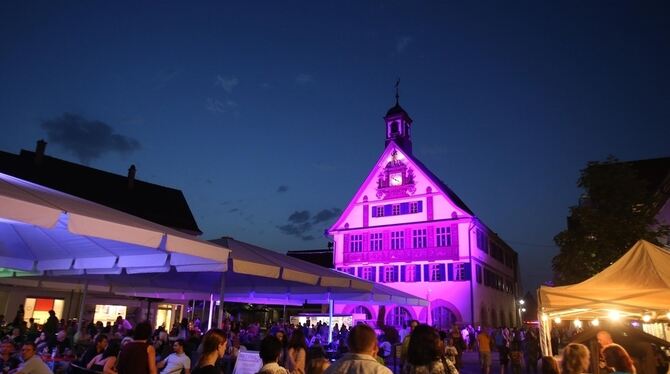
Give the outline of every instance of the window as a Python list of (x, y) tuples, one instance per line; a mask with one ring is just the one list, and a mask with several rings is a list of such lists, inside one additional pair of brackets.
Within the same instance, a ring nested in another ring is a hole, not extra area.
[(371, 281), (375, 281), (375, 268), (373, 267), (362, 267), (361, 269), (360, 267), (361, 273), (359, 274), (361, 274), (360, 278)]
[(386, 266), (384, 267), (383, 268), (383, 282), (397, 282), (397, 276), (396, 267), (394, 266)]
[(441, 267), (437, 264), (433, 264), (429, 265), (429, 280), (432, 281), (440, 281), (442, 280)]
[(444, 330), (450, 330), (455, 323), (457, 319), (455, 314), (448, 308), (443, 306), (440, 306), (432, 309), (431, 314), (433, 326), (439, 329)]
[(400, 215), (400, 204), (393, 204), (392, 207), (392, 215)]
[(451, 232), (450, 227), (439, 227), (437, 228), (436, 229), (436, 247), (447, 247), (451, 246)]
[(410, 214), (413, 213), (419, 213), (418, 202), (410, 202), (409, 209), (410, 207)]
[(460, 281), (467, 280), (466, 271), (466, 265), (470, 265), (469, 264), (463, 263), (455, 263), (453, 264), (454, 272), (454, 280), (456, 281)]
[(420, 266), (416, 265), (406, 265), (404, 268), (404, 281), (409, 282), (416, 282), (421, 281)]
[(425, 248), (426, 246), (426, 229), (414, 229), (412, 233), (413, 244), (413, 248)]
[(488, 253), (488, 242), (485, 233), (478, 229), (477, 231), (476, 229), (476, 244), (479, 249), (487, 253)]
[(353, 267), (340, 267), (342, 268), (337, 268), (338, 271), (349, 274), (354, 275), (355, 275), (355, 268)]
[(361, 252), (362, 250), (362, 235), (358, 234), (356, 235), (351, 235), (350, 244), (350, 252)]
[(375, 213), (374, 216), (379, 217), (383, 217), (384, 215), (384, 206), (377, 206), (375, 207), (374, 207), (376, 215)]
[(383, 248), (383, 242), (382, 233), (372, 233), (370, 236), (370, 250), (373, 251), (381, 251)]
[(368, 308), (364, 306), (360, 305), (355, 308), (354, 307), (353, 313), (360, 314), (364, 314), (366, 320), (372, 320), (372, 314)]
[(387, 315), (386, 320), (387, 325), (392, 326), (400, 327), (404, 325), (408, 325), (412, 317), (410, 313), (407, 309), (403, 307), (397, 306), (392, 309)]
[(476, 265), (476, 279), (477, 283), (481, 284), (482, 282), (482, 269), (480, 265)]
[(396, 250), (400, 249), (404, 249), (404, 231), (393, 231), (395, 232), (391, 232), (391, 249)]

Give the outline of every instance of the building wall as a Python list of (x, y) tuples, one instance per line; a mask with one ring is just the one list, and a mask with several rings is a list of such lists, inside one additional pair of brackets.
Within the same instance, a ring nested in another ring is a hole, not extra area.
[[(383, 282), (380, 272), (388, 266), (395, 266), (398, 270), (398, 281), (384, 283), (387, 285), (410, 294), (429, 300), (431, 309), (442, 306), (452, 311), (457, 322), (492, 325), (504, 322), (508, 325), (516, 324), (515, 316), (516, 266), (506, 266), (503, 261), (494, 259), (490, 251), (477, 248), (477, 231), (481, 231), (486, 238), (486, 242), (496, 243), (496, 247), (516, 259), (516, 254), (505, 244), (487, 229), (485, 225), (452, 202), (438, 185), (434, 182), (408, 159), (399, 154), (395, 158), (405, 162), (414, 172), (414, 193), (408, 196), (385, 199), (377, 194), (378, 189), (377, 178), (391, 160), (391, 152), (388, 148), (374, 169), (343, 214), (330, 231), (334, 241), (334, 264), (336, 269), (361, 276), (361, 267), (375, 267), (374, 281)], [(419, 202), (421, 208), (419, 212), (394, 215), (375, 216), (374, 210), (379, 206)], [(420, 265), (422, 275), (420, 282), (402, 282), (400, 278), (403, 265)], [(437, 246), (436, 227), (449, 227), (451, 236), (451, 246)], [(426, 281), (426, 264), (431, 270), (435, 265), (444, 266), (444, 281)], [(449, 279), (447, 271), (463, 265), (469, 269), (470, 277), (464, 280)], [(432, 323), (432, 318), (426, 307), (408, 308), (413, 318)], [(413, 230), (426, 230), (426, 247), (414, 248)], [(404, 249), (391, 249), (392, 232), (404, 232)], [(373, 250), (371, 240), (372, 233), (382, 234), (383, 250)], [(347, 313), (357, 305), (336, 305), (336, 312)], [(482, 268), (482, 278), (480, 283), (476, 278), (476, 264)], [(373, 319), (378, 321), (380, 308), (372, 307)], [(352, 249), (352, 242), (360, 239), (360, 248)], [(383, 308), (388, 311), (397, 306), (390, 303)], [(484, 281), (484, 268), (489, 275), (489, 282)], [(495, 319), (490, 315), (495, 312)], [(500, 279), (505, 280), (501, 286)]]

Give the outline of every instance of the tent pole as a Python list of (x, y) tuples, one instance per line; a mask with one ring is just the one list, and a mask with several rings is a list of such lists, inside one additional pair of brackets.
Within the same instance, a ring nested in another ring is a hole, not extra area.
[(221, 274), (220, 284), (219, 305), (218, 315), (217, 322), (217, 328), (222, 328), (223, 324), (224, 310), (224, 301), (225, 279), (225, 274), (223, 271)]
[(209, 331), (212, 327), (213, 305), (214, 306), (213, 294), (210, 293), (210, 300), (208, 320), (208, 329)]
[(195, 308), (196, 304), (196, 300), (194, 298), (192, 301), (191, 316), (191, 318), (190, 319), (192, 323), (194, 320)]
[(84, 310), (86, 299), (88, 287), (88, 279), (86, 279), (84, 285), (83, 295), (80, 304), (79, 314), (77, 326), (77, 332), (81, 331), (81, 326), (82, 328)]
[(333, 312), (334, 302), (331, 296), (330, 292), (328, 292), (329, 318), (329, 327), (328, 332), (329, 330), (328, 337), (328, 344), (332, 343), (333, 327)]

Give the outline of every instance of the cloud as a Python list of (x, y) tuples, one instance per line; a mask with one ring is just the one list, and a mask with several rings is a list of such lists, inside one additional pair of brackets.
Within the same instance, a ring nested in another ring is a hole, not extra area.
[(238, 78), (233, 76), (233, 77), (228, 78), (217, 75), (216, 82), (215, 80), (215, 85), (220, 86), (228, 93), (232, 93), (232, 91), (239, 83), (239, 82)]
[(313, 220), (312, 220), (314, 224), (317, 224), (323, 222), (329, 221), (336, 217), (341, 213), (341, 209), (337, 208), (334, 208), (330, 209), (323, 209), (316, 214), (314, 215)]
[(398, 38), (396, 42), (396, 53), (400, 54), (404, 52), (408, 46), (413, 40), (414, 39), (408, 36), (403, 36), (399, 38)]
[(281, 185), (277, 188), (277, 192), (280, 193), (282, 193), (287, 192), (289, 188), (287, 188), (289, 187), (285, 185)]
[(234, 101), (230, 100), (223, 101), (218, 99), (212, 98), (206, 98), (206, 109), (214, 113), (227, 113), (233, 109), (237, 108), (238, 104)]
[(323, 223), (331, 220), (337, 217), (342, 211), (336, 207), (331, 209), (322, 209), (312, 216), (310, 212), (306, 210), (300, 211), (294, 211), (288, 218), (288, 223), (276, 227), (283, 233), (290, 236), (294, 236), (306, 241), (315, 239), (315, 232), (319, 231)]
[(132, 152), (141, 148), (141, 144), (136, 139), (116, 133), (112, 127), (106, 123), (98, 120), (89, 120), (77, 114), (65, 113), (61, 116), (53, 119), (46, 120), (41, 123), (41, 127), (47, 132), (47, 137), (50, 142), (60, 145), (77, 156), (82, 163), (87, 164), (92, 160), (100, 158), (107, 153), (116, 152), (122, 154), (127, 154)]
[(301, 223), (309, 221), (310, 215), (309, 211), (304, 210), (306, 211), (296, 211), (289, 216), (288, 221), (294, 223)]
[(305, 73), (301, 73), (296, 77), (295, 82), (300, 85), (306, 85), (314, 83), (314, 77), (310, 74)]

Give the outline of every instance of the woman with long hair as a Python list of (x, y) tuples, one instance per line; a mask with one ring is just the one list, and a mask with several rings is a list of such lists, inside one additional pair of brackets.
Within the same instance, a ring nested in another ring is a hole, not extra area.
[(124, 345), (122, 341), (122, 346), (117, 363), (117, 369), (119, 374), (157, 374), (156, 361), (156, 352), (153, 346), (147, 342), (152, 334), (152, 328), (150, 322), (146, 321), (138, 324), (135, 328), (132, 340)]
[(402, 374), (458, 374), (456, 367), (444, 356), (444, 348), (443, 343), (436, 329), (426, 324), (421, 324), (414, 328), (410, 337), (406, 361), (402, 369)]
[(120, 345), (118, 341), (113, 341), (108, 344), (106, 349), (101, 353), (97, 355), (87, 364), (87, 368), (91, 370), (105, 374), (117, 374), (115, 369), (118, 355), (120, 351)]
[(217, 329), (210, 329), (204, 336), (202, 342), (202, 353), (192, 373), (193, 374), (220, 374), (221, 370), (216, 367), (216, 362), (225, 355), (227, 344), (227, 338), (223, 330)]
[(291, 374), (305, 374), (306, 370), (306, 365), (307, 347), (305, 337), (303, 331), (299, 328), (294, 330), (288, 344), (286, 367)]
[(588, 349), (585, 345), (574, 343), (569, 343), (564, 349), (563, 353), (561, 374), (578, 374), (585, 373), (589, 366), (590, 353)]
[(279, 340), (281, 347), (280, 355), (278, 360), (278, 364), (283, 367), (287, 366), (286, 365), (287, 347), (287, 339), (286, 334), (284, 330), (279, 330), (275, 333), (275, 337)]
[(606, 367), (611, 368), (615, 371), (612, 372), (619, 374), (626, 373), (635, 374), (636, 370), (634, 366), (633, 361), (625, 349), (621, 346), (617, 344), (612, 343), (603, 349), (603, 354), (605, 361)]

